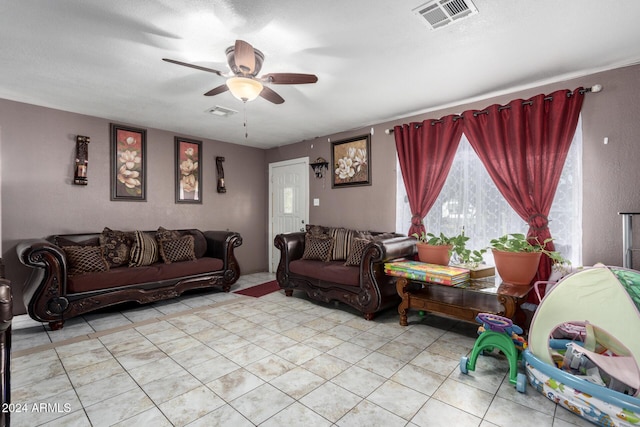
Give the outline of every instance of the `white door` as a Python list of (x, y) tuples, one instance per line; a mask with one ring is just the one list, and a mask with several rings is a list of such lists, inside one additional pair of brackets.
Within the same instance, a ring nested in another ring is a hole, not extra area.
[(281, 233), (300, 231), (304, 231), (309, 215), (309, 158), (302, 158), (279, 162), (269, 164), (269, 214), (269, 272), (275, 272), (280, 258), (280, 252), (273, 244), (274, 237)]

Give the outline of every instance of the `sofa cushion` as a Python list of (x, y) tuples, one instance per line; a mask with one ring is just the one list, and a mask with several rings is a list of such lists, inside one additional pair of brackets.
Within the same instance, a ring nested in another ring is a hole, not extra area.
[(151, 235), (142, 231), (135, 231), (134, 236), (134, 240), (131, 251), (129, 267), (134, 267), (150, 265), (158, 261), (159, 253), (158, 244), (154, 236)]
[(353, 238), (349, 254), (344, 265), (349, 266), (359, 266), (361, 263), (364, 255), (365, 249), (372, 241), (368, 239), (358, 238)]
[(177, 262), (169, 264), (158, 263), (134, 268), (124, 267), (114, 268), (107, 272), (95, 272), (69, 277), (67, 283), (67, 289), (69, 293), (75, 293), (100, 290), (147, 283), (193, 276), (201, 274), (218, 272), (224, 268), (223, 260), (215, 258), (205, 257), (193, 261)]
[(330, 236), (333, 237), (334, 241), (331, 258), (331, 260), (346, 260), (350, 251), (353, 238), (356, 232), (352, 230), (344, 228), (332, 228), (329, 233)]
[(320, 262), (316, 260), (300, 260), (290, 261), (289, 268), (290, 272), (303, 276), (328, 282), (336, 283), (349, 286), (359, 286), (360, 280), (360, 268), (353, 266), (345, 266), (344, 262), (338, 261)]
[(324, 226), (307, 224), (305, 228), (306, 228), (306, 231), (307, 235), (317, 236), (322, 235), (328, 235), (330, 231), (330, 228)]
[(101, 249), (99, 246), (64, 246), (63, 249), (65, 253), (68, 266), (68, 276), (74, 276), (90, 272), (100, 272), (109, 270), (109, 266), (103, 257)]
[(182, 232), (180, 236), (188, 235), (192, 235), (194, 238), (194, 247), (195, 257), (198, 258), (205, 256), (207, 249), (207, 240), (202, 231), (195, 229), (190, 229)]
[(315, 237), (308, 234), (305, 237), (305, 244), (302, 259), (307, 260), (311, 260), (330, 261), (334, 239), (328, 236), (319, 236)]
[(132, 243), (132, 233), (115, 230), (105, 227), (99, 238), (103, 253), (105, 259), (111, 268), (129, 264), (130, 254)]
[(159, 250), (162, 260), (166, 263), (170, 263), (183, 261), (196, 260), (194, 245), (194, 237), (191, 235), (187, 235), (176, 239), (164, 239), (159, 241)]
[(181, 233), (175, 230), (171, 230), (163, 228), (161, 225), (156, 232), (155, 236), (157, 241), (177, 239), (181, 237)]

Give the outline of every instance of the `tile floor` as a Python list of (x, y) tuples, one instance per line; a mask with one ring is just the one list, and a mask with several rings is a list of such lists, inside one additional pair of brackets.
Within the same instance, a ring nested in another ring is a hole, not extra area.
[[(459, 369), (460, 357), (469, 353), (475, 341), (476, 326), (431, 315), (422, 317), (412, 312), (409, 327), (399, 327), (397, 311), (390, 309), (369, 322), (347, 307), (308, 301), (303, 293), (297, 291), (291, 299), (278, 292), (256, 298), (214, 291), (138, 307), (94, 314), (68, 321), (62, 330), (52, 332), (26, 316), (16, 316), (13, 325), (12, 372), (12, 401), (17, 412), (11, 414), (11, 426), (234, 426), (456, 426), (513, 426), (558, 427), (592, 425), (554, 404), (528, 386), (526, 394), (519, 394), (508, 380), (508, 363), (498, 356), (479, 357), (475, 371), (463, 376)], [(240, 277), (232, 292), (274, 279), (273, 274), (261, 273)]]

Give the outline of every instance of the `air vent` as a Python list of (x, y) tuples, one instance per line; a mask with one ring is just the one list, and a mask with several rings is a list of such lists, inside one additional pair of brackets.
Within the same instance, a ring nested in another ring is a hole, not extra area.
[(412, 11), (417, 14), (434, 30), (445, 26), (462, 19), (478, 13), (477, 9), (471, 0), (431, 0)]
[(221, 117), (225, 117), (238, 113), (238, 111), (230, 109), (225, 107), (220, 106), (216, 106), (212, 108), (211, 108), (205, 111), (213, 115)]

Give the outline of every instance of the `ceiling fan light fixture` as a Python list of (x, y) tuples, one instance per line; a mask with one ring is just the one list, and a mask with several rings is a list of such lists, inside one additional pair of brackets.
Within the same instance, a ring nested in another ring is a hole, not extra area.
[(257, 98), (263, 89), (263, 85), (258, 81), (253, 79), (242, 77), (233, 77), (228, 79), (226, 83), (230, 91), (234, 97), (244, 102), (251, 101)]

